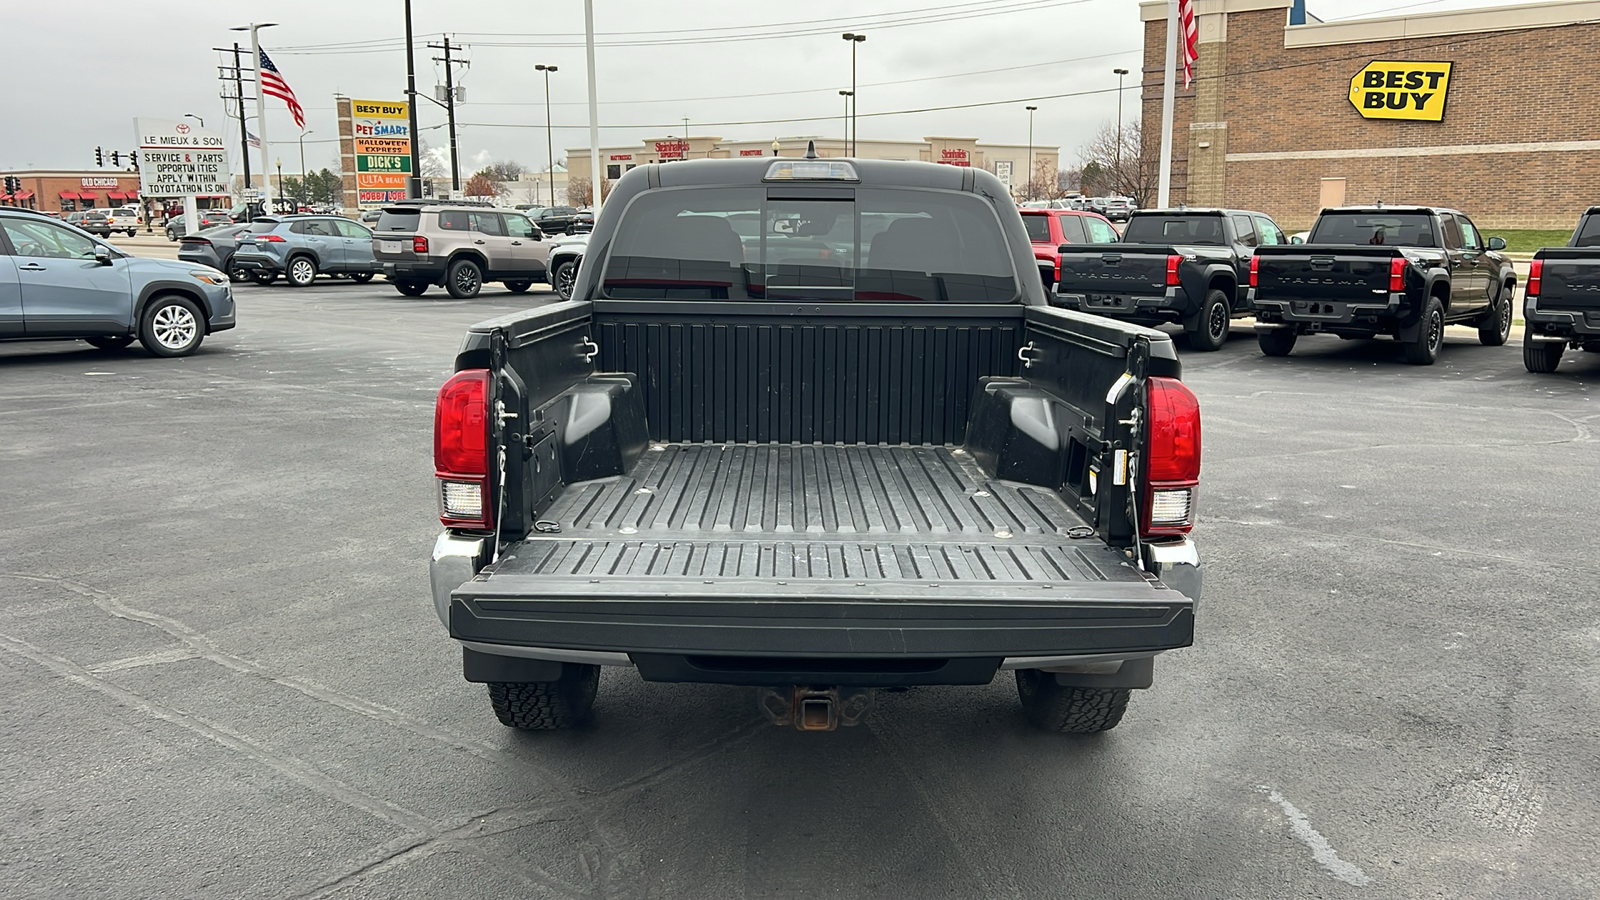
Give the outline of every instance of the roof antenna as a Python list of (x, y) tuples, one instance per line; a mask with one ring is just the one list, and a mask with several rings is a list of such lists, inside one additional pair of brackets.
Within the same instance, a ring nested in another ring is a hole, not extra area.
[(1383, 208), (1383, 202), (1381, 199), (1376, 202), (1375, 207), (1378, 208)]
[(818, 155), (816, 151), (815, 142), (813, 139), (808, 142), (807, 150), (804, 158), (809, 159), (817, 159)]

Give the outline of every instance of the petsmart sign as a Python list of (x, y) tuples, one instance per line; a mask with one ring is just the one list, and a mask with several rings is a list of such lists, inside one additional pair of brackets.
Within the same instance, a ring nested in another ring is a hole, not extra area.
[(1349, 101), (1364, 118), (1439, 122), (1443, 119), (1453, 64), (1449, 62), (1375, 61), (1362, 68), (1350, 81)]

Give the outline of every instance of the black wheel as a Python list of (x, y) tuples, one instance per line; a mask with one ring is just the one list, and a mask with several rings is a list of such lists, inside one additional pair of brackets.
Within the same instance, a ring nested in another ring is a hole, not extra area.
[(316, 263), (311, 257), (302, 255), (293, 258), (289, 261), (286, 272), (286, 278), (289, 284), (294, 287), (303, 287), (310, 286), (316, 278), (318, 269)]
[(488, 683), (488, 693), (496, 716), (503, 725), (525, 730), (554, 730), (580, 724), (590, 717), (598, 686), (600, 666), (565, 663), (561, 679), (551, 682)]
[(1566, 343), (1539, 341), (1525, 336), (1523, 347), (1523, 359), (1525, 367), (1530, 373), (1545, 374), (1555, 372), (1566, 348)]
[(1186, 323), (1189, 345), (1193, 350), (1207, 352), (1219, 350), (1226, 342), (1230, 330), (1231, 308), (1228, 295), (1223, 290), (1208, 290), (1201, 312), (1192, 323)]
[(1263, 330), (1257, 332), (1258, 345), (1262, 353), (1269, 357), (1285, 357), (1291, 353), (1296, 343), (1298, 335), (1293, 329), (1287, 328)]
[(425, 283), (419, 282), (395, 282), (394, 285), (397, 290), (404, 295), (411, 297), (417, 297), (423, 295), (429, 286)]
[(552, 284), (555, 290), (562, 300), (570, 300), (572, 297), (577, 269), (577, 262), (573, 260), (559, 263), (552, 275)]
[(251, 270), (250, 277), (253, 282), (262, 286), (270, 285), (277, 277), (276, 273), (260, 270)]
[(126, 233), (129, 238), (136, 236), (136, 229), (131, 229), (126, 232)]
[(530, 289), (532, 282), (525, 280), (508, 280), (503, 283), (507, 290), (515, 294), (520, 294), (524, 293)]
[(1046, 731), (1087, 734), (1103, 732), (1115, 727), (1123, 718), (1130, 696), (1130, 689), (1069, 687), (1058, 684), (1053, 673), (1030, 669), (1020, 669), (1015, 672), (1018, 690), (1024, 712), (1032, 725)]
[(174, 229), (168, 227), (165, 231), (167, 239), (171, 242), (176, 242), (178, 238)]
[(1438, 298), (1429, 296), (1424, 306), (1417, 336), (1414, 340), (1403, 345), (1403, 350), (1406, 361), (1414, 365), (1431, 365), (1436, 361), (1443, 344), (1445, 322), (1443, 305)]
[(1488, 311), (1478, 324), (1478, 331), (1480, 343), (1485, 346), (1503, 346), (1507, 341), (1511, 331), (1513, 318), (1511, 290), (1503, 285), (1496, 295)]
[(231, 255), (224, 265), (225, 270), (229, 278), (231, 283), (242, 283), (251, 279), (251, 275), (250, 271), (234, 265)]
[(470, 299), (478, 294), (482, 286), (482, 271), (478, 264), (470, 259), (460, 259), (451, 264), (448, 270), (446, 281), (446, 288), (451, 297), (458, 299)]
[(100, 350), (115, 351), (124, 349), (130, 345), (134, 338), (128, 335), (120, 336), (101, 336), (85, 338), (86, 342)]
[(169, 294), (151, 300), (140, 319), (139, 340), (146, 349), (155, 356), (170, 357), (187, 356), (196, 350), (204, 338), (205, 321), (197, 305), (187, 297)]
[(353, 282), (359, 284), (365, 284), (371, 281), (374, 277), (374, 273), (368, 272), (356, 272), (349, 275)]

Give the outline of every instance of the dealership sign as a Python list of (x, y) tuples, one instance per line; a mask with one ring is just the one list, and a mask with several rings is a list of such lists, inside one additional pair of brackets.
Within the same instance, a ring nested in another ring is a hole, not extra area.
[(186, 121), (161, 119), (137, 118), (135, 122), (139, 156), (140, 192), (146, 198), (175, 198), (190, 195), (208, 196), (227, 195), (229, 188), (228, 154), (222, 137)]
[(1381, 119), (1440, 122), (1443, 118), (1453, 65), (1447, 62), (1373, 61), (1355, 74), (1350, 83), (1349, 101), (1367, 119)]

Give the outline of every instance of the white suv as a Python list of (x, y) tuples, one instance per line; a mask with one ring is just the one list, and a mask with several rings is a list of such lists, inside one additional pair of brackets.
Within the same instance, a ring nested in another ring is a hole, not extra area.
[(133, 206), (114, 207), (105, 210), (107, 229), (107, 235), (121, 231), (131, 237), (135, 235), (139, 227), (143, 225), (143, 219), (137, 207)]

